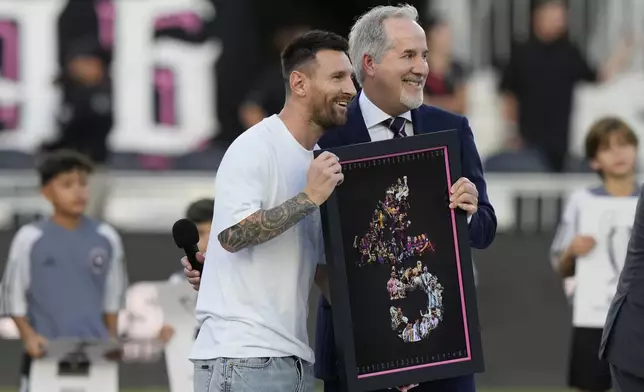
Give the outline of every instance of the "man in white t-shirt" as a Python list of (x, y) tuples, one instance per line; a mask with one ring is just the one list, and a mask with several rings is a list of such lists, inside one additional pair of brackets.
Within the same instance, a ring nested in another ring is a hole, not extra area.
[(287, 93), (286, 103), (281, 113), (265, 119), (239, 136), (227, 151), (217, 172), (213, 223), (195, 312), (201, 327), (190, 357), (195, 366), (194, 385), (197, 392), (231, 391), (240, 392), (257, 392), (312, 391), (314, 354), (309, 345), (307, 332), (308, 296), (314, 279), (324, 294), (329, 292), (323, 265), (325, 261), (319, 221), (319, 209), (343, 178), (337, 157), (327, 152), (313, 160), (313, 149), (324, 130), (345, 123), (348, 103), (356, 93), (351, 77), (353, 68), (347, 54), (348, 44), (344, 38), (330, 32), (312, 31), (294, 40), (281, 54)]

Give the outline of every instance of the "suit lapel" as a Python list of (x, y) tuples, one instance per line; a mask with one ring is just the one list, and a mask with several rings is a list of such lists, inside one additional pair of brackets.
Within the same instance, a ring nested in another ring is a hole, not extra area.
[(427, 128), (423, 126), (423, 117), (418, 109), (411, 110), (412, 123), (415, 135), (426, 133)]
[(365, 124), (359, 104), (359, 93), (350, 103), (348, 109), (348, 114), (346, 127), (349, 144), (353, 144), (370, 142), (371, 138)]

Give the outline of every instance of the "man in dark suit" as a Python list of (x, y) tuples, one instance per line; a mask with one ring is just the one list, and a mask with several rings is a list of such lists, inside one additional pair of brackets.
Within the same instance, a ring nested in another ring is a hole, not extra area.
[(635, 392), (644, 391), (644, 187), (643, 187), (637, 207), (631, 236), (625, 261), (614, 298), (610, 307), (605, 325), (600, 348), (600, 358), (606, 358), (610, 364), (614, 391), (619, 392)]
[[(496, 219), (493, 207), (488, 200), (481, 162), (467, 119), (440, 109), (423, 105), (423, 88), (428, 72), (426, 57), (428, 52), (424, 30), (417, 24), (418, 14), (415, 8), (410, 6), (381, 6), (371, 10), (358, 19), (352, 29), (349, 38), (349, 52), (362, 92), (349, 104), (347, 123), (343, 126), (329, 130), (323, 135), (318, 144), (321, 148), (328, 148), (458, 128), (462, 145), (462, 164), (464, 177), (459, 179), (452, 189), (450, 207), (467, 210), (470, 233), (470, 245), (476, 248), (486, 248), (492, 243), (496, 232)], [(318, 309), (315, 351), (316, 355), (315, 376), (325, 382), (325, 392), (345, 391), (338, 373), (331, 305), (321, 296)], [(403, 391), (416, 387), (413, 391), (452, 392), (475, 392), (474, 376), (470, 375), (413, 386), (398, 388)]]

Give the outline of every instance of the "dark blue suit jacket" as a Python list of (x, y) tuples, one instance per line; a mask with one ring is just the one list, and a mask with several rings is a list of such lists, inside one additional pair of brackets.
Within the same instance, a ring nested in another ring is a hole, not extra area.
[[(462, 175), (474, 183), (479, 193), (479, 200), (478, 211), (472, 218), (469, 225), (470, 239), (470, 245), (475, 248), (483, 249), (490, 245), (495, 237), (497, 224), (494, 210), (488, 198), (486, 183), (484, 179), (481, 161), (474, 140), (473, 135), (466, 118), (435, 107), (423, 105), (417, 109), (411, 111), (414, 134), (428, 133), (456, 129), (460, 132), (462, 159)], [(319, 303), (317, 318), (315, 352), (316, 356), (315, 369), (315, 377), (327, 381), (337, 381), (338, 377), (337, 361), (332, 317), (330, 304), (321, 296)], [(350, 104), (348, 108), (348, 118), (345, 125), (327, 131), (317, 144), (323, 149), (361, 143), (370, 142), (371, 138), (364, 122), (357, 96)], [(473, 385), (473, 376), (451, 380), (455, 384)], [(461, 388), (456, 385), (450, 385), (449, 389), (454, 391), (471, 390), (467, 388)]]

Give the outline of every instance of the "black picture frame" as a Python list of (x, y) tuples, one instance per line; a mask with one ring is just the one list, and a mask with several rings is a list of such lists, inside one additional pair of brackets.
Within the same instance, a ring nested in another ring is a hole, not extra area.
[[(450, 230), (449, 237), (453, 238), (454, 258), (446, 261), (456, 265), (460, 298), (458, 312), (462, 314), (462, 329), (456, 328), (447, 335), (456, 342), (462, 333), (463, 350), (416, 356), (402, 361), (398, 359), (374, 365), (360, 366), (356, 358), (365, 356), (356, 351), (356, 327), (353, 318), (350, 286), (357, 280), (349, 281), (349, 275), (360, 256), (347, 255), (345, 246), (348, 239), (343, 236), (343, 227), (355, 220), (354, 209), (341, 216), (343, 192), (374, 192), (374, 189), (352, 189), (351, 178), (345, 173), (345, 181), (337, 187), (321, 209), (321, 215), (329, 276), (330, 290), (339, 372), (348, 387), (348, 392), (371, 391), (484, 372), (484, 362), (481, 341), (474, 274), (469, 241), (469, 232), (466, 211), (449, 209), (449, 187), (462, 176), (460, 139), (456, 130), (437, 132), (396, 139), (358, 144), (315, 151), (315, 157), (328, 150), (337, 156), (345, 172), (351, 164), (362, 163), (365, 170), (388, 159), (410, 159), (423, 153), (436, 155), (443, 153), (445, 177), (441, 179), (434, 172), (433, 177), (423, 178), (430, 184), (443, 184), (444, 202), (426, 208), (435, 209), (439, 214), (451, 214), (450, 224), (439, 230)], [(401, 350), (388, 349), (393, 357), (400, 358)], [(396, 318), (391, 314), (391, 328), (397, 325)], [(431, 347), (440, 347), (442, 341), (435, 341)], [(430, 164), (419, 159), (417, 165)], [(386, 343), (374, 340), (374, 346)], [(434, 317), (434, 311), (425, 314)], [(359, 206), (364, 203), (353, 204)]]

